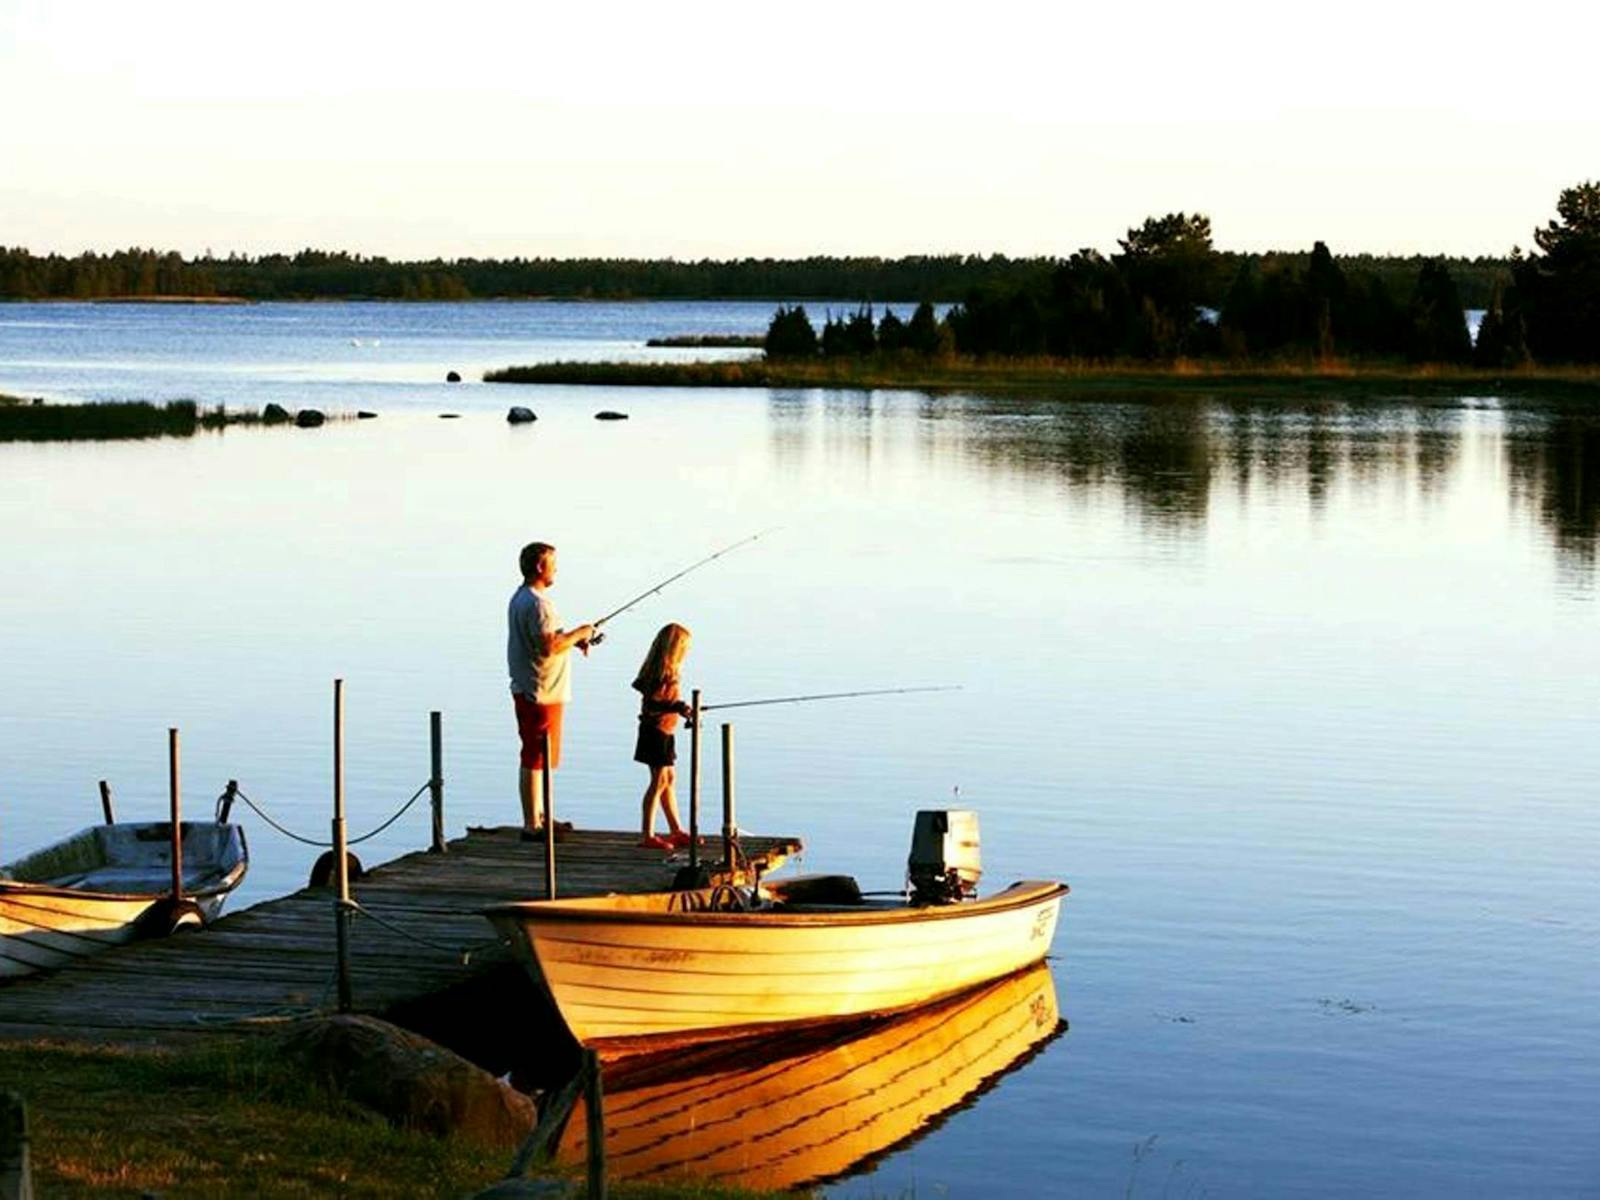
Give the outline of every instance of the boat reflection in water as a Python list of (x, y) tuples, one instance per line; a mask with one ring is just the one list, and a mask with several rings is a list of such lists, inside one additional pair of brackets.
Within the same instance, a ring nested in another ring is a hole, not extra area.
[[(604, 1103), (608, 1176), (615, 1179), (654, 1180), (688, 1176), (755, 1189), (791, 1189), (847, 1174), (885, 1151), (916, 1137), (1023, 1063), (1064, 1030), (1049, 967), (1040, 965), (897, 1017), (723, 1044), (608, 1065)], [(585, 1160), (585, 1121), (575, 1112), (557, 1149), (558, 1160), (574, 1164)]]

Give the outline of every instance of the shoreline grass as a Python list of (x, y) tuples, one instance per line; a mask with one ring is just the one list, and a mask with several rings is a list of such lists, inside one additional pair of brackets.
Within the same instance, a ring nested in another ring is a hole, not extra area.
[[(133, 1048), (42, 1042), (0, 1044), (0, 1087), (17, 1091), (28, 1106), (30, 1149), (38, 1194), (66, 1198), (159, 1194), (169, 1199), (218, 1196), (293, 1197), (332, 1195), (354, 1197), (468, 1196), (503, 1177), (512, 1152), (393, 1128), (375, 1114), (314, 1084), (285, 1063), (271, 1038), (216, 1038), (199, 1045)], [(610, 1184), (616, 1200), (750, 1200), (769, 1195), (688, 1182), (681, 1185)]]
[(202, 431), (217, 431), (229, 426), (272, 423), (260, 412), (219, 408), (203, 408), (191, 399), (159, 403), (140, 401), (106, 403), (52, 404), (10, 396), (0, 396), (0, 442), (44, 441), (113, 440), (191, 436)]
[(765, 343), (765, 335), (760, 333), (750, 334), (688, 334), (648, 338), (645, 345), (654, 348), (746, 348), (761, 349)]
[(933, 360), (880, 356), (860, 359), (699, 361), (682, 363), (558, 362), (509, 367), (484, 374), (485, 382), (619, 386), (880, 389), (935, 391), (1080, 392), (1178, 391), (1239, 393), (1258, 389), (1379, 393), (1390, 388), (1434, 394), (1478, 387), (1510, 394), (1545, 395), (1560, 391), (1600, 399), (1600, 369), (1579, 367), (1533, 367), (1507, 372), (1434, 364), (1329, 362), (1238, 365), (1220, 361), (1180, 360), (1169, 365), (1101, 363), (1053, 359), (988, 360), (963, 358)]

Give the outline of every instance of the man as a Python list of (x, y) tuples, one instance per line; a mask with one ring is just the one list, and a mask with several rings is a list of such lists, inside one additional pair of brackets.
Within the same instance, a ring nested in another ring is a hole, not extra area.
[[(521, 743), (519, 787), (523, 819), (522, 840), (534, 840), (546, 837), (546, 807), (543, 786), (544, 746), (548, 735), (551, 771), (559, 765), (563, 711), (571, 693), (569, 653), (575, 645), (586, 655), (597, 631), (592, 624), (584, 624), (570, 630), (560, 628), (560, 618), (547, 593), (556, 578), (557, 563), (555, 547), (534, 541), (523, 548), (518, 559), (523, 581), (511, 597), (508, 609), (508, 663), (511, 690)], [(555, 831), (558, 835), (571, 824), (561, 821)]]

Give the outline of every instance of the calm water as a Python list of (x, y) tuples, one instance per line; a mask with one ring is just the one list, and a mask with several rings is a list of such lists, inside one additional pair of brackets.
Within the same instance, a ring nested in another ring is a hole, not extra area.
[[(166, 727), (181, 726), (189, 801), (205, 805), (229, 776), (294, 829), (322, 837), (329, 807), (331, 679), (346, 678), (352, 827), (376, 825), (427, 776), (427, 710), (444, 710), (449, 827), (514, 821), (513, 728), (503, 677), (503, 613), (519, 545), (537, 536), (562, 547), (558, 598), (569, 619), (595, 617), (714, 547), (771, 525), (781, 529), (624, 616), (578, 675), (558, 802), (585, 824), (630, 826), (644, 772), (632, 762), (631, 674), (659, 622), (680, 619), (697, 632), (688, 666), (709, 702), (880, 686), (960, 683), (959, 692), (737, 713), (741, 824), (807, 840), (806, 868), (850, 870), (875, 887), (899, 883), (915, 808), (958, 803), (981, 811), (988, 883), (1055, 875), (1072, 883), (1052, 962), (1065, 1033), (972, 1104), (830, 1189), (836, 1196), (1600, 1195), (1600, 815), (1600, 747), (1593, 730), (1600, 665), (1600, 414), (1470, 395), (1451, 402), (1246, 402), (1160, 396), (1068, 405), (898, 393), (513, 390), (441, 380), (517, 361), (640, 354), (647, 335), (761, 329), (768, 305), (495, 304), (466, 306), (293, 305), (222, 309), (0, 306), (0, 392), (377, 408), (380, 420), (136, 443), (1, 446), (0, 860), (95, 819), (95, 779), (110, 778), (125, 816), (164, 811)], [(247, 817), (255, 862), (241, 904), (301, 885), (313, 854)], [(373, 862), (426, 842), (421, 808), (362, 851)], [(535, 427), (505, 425), (510, 403), (535, 407)]]

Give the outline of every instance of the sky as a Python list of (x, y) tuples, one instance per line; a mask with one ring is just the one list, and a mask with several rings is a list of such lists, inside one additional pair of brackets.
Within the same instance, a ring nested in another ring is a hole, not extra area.
[(1065, 255), (1088, 246), (1106, 250), (1149, 214), (1205, 212), (1222, 250), (1304, 249), (1320, 238), (1338, 253), (1504, 254), (1552, 216), (1561, 189), (1600, 175), (1600, 95), (1591, 84), (1600, 6), (1532, 0), (1517, 7), (1359, 0), (1337, 6), (1217, 0), (1213, 3), (904, 5), (821, 0), (805, 5), (701, 2), (567, 6), (463, 0), (425, 6), (343, 3), (95, 3), (0, 0), (0, 244), (71, 254), (136, 246), (223, 255), (325, 248), (396, 258), (552, 256), (717, 258), (940, 253)]

